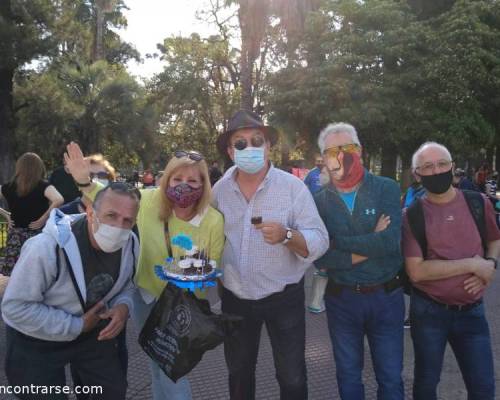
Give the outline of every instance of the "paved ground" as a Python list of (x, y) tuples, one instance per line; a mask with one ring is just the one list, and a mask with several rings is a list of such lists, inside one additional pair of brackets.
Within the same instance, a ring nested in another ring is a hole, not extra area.
[[(309, 386), (309, 396), (311, 400), (338, 399), (335, 376), (335, 367), (326, 325), (325, 313), (318, 315), (307, 314), (307, 343), (306, 352)], [(227, 378), (222, 345), (214, 350), (206, 353), (202, 361), (189, 375), (193, 390), (194, 400), (222, 400), (228, 398), (227, 385)], [(150, 382), (147, 358), (137, 344), (137, 335), (130, 323), (128, 334), (129, 358), (129, 382), (128, 399), (151, 399), (149, 387)], [(279, 399), (279, 391), (275, 378), (269, 339), (264, 335), (259, 356), (257, 371), (257, 400), (272, 400)], [(442, 375), (439, 393), (440, 400), (466, 400), (466, 394), (455, 359), (448, 349)], [(488, 291), (486, 301), (496, 360), (500, 357), (500, 298), (497, 294), (500, 288), (500, 275)], [(407, 398), (411, 399), (413, 352), (409, 331), (405, 332), (405, 363), (404, 376)], [(376, 399), (376, 384), (368, 352), (366, 352), (366, 366), (364, 374), (366, 395), (367, 400)], [(4, 323), (0, 322), (0, 385), (5, 385), (6, 381), (3, 366), (5, 348), (4, 337)], [(311, 274), (308, 273), (306, 282), (307, 294), (310, 290)], [(499, 366), (497, 362), (497, 388), (500, 382)], [(0, 297), (2, 292), (2, 279), (0, 279)], [(5, 395), (0, 400), (10, 400)]]

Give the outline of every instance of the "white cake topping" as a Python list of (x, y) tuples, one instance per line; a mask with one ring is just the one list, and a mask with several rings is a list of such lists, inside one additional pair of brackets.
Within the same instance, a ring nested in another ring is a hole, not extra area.
[(191, 267), (192, 259), (186, 259), (182, 260), (179, 260), (178, 262), (178, 266), (181, 268), (186, 269)]
[(194, 267), (198, 268), (202, 268), (204, 264), (204, 260), (200, 259), (195, 259), (194, 262)]

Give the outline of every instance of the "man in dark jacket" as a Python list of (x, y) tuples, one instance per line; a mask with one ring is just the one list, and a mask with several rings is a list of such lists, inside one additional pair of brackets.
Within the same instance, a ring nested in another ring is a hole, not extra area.
[(364, 350), (364, 336), (368, 338), (378, 385), (378, 399), (404, 399), (404, 389), (401, 375), (403, 364), (403, 335), (404, 309), (403, 292), (398, 274), (401, 267), (400, 237), (401, 223), (400, 190), (396, 182), (387, 178), (375, 176), (363, 168), (361, 157), (361, 146), (355, 129), (351, 124), (330, 124), (321, 132), (318, 141), (331, 181), (330, 185), (315, 196), (316, 205), (329, 233), (331, 247), (315, 264), (317, 268), (327, 268), (329, 277), (325, 297), (328, 322), (337, 371), (337, 380), (340, 397), (345, 400), (361, 400), (365, 398), (362, 377)]

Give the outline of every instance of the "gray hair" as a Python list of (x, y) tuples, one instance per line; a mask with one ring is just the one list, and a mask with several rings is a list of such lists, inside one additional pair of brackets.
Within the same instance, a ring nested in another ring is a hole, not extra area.
[(450, 162), (451, 161), (452, 161), (451, 153), (449, 151), (445, 146), (439, 143), (433, 141), (429, 141), (424, 143), (415, 151), (415, 152), (412, 157), (412, 170), (415, 171), (418, 166), (419, 157), (423, 151), (430, 147), (433, 147), (438, 148), (444, 151)]
[(356, 129), (352, 125), (345, 123), (332, 123), (326, 126), (320, 133), (318, 139), (318, 145), (320, 149), (321, 153), (323, 153), (325, 149), (325, 142), (327, 137), (332, 134), (337, 134), (346, 133), (350, 135), (352, 139), (353, 143), (357, 144), (357, 145), (361, 146)]

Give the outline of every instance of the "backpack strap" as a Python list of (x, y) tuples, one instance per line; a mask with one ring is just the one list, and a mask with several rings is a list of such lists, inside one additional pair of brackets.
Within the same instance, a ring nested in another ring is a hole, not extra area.
[(67, 254), (65, 250), (63, 248), (62, 250), (65, 258), (66, 264), (68, 270), (76, 293), (83, 310), (84, 310), (85, 313), (87, 310), (85, 303), (83, 299), (83, 296), (80, 290), (72, 267)]
[(131, 248), (133, 259), (132, 270), (132, 275), (131, 280), (133, 281), (135, 277), (136, 273), (136, 263), (135, 244), (135, 240), (133, 234), (132, 237), (132, 244)]
[(412, 203), (406, 210), (406, 213), (409, 225), (412, 232), (421, 249), (422, 253), (423, 259), (426, 259), (427, 255), (427, 242), (425, 230), (425, 221), (423, 209), (420, 198), (416, 198)]
[(60, 275), (60, 248), (58, 244), (56, 244), (56, 251), (55, 249), (56, 255), (56, 276), (54, 282), (58, 280)]
[(68, 269), (71, 279), (80, 303), (85, 313), (86, 307), (83, 298), (82, 294), (77, 283), (75, 275), (68, 257), (66, 251), (56, 244), (56, 277), (54, 281), (57, 281), (60, 275), (61, 268), (60, 253), (62, 252), (64, 256), (66, 265)]
[(484, 199), (481, 193), (473, 191), (467, 190), (462, 190), (463, 194), (472, 216), (476, 225), (481, 238), (482, 245), (485, 256), (487, 251), (486, 228), (485, 210)]

